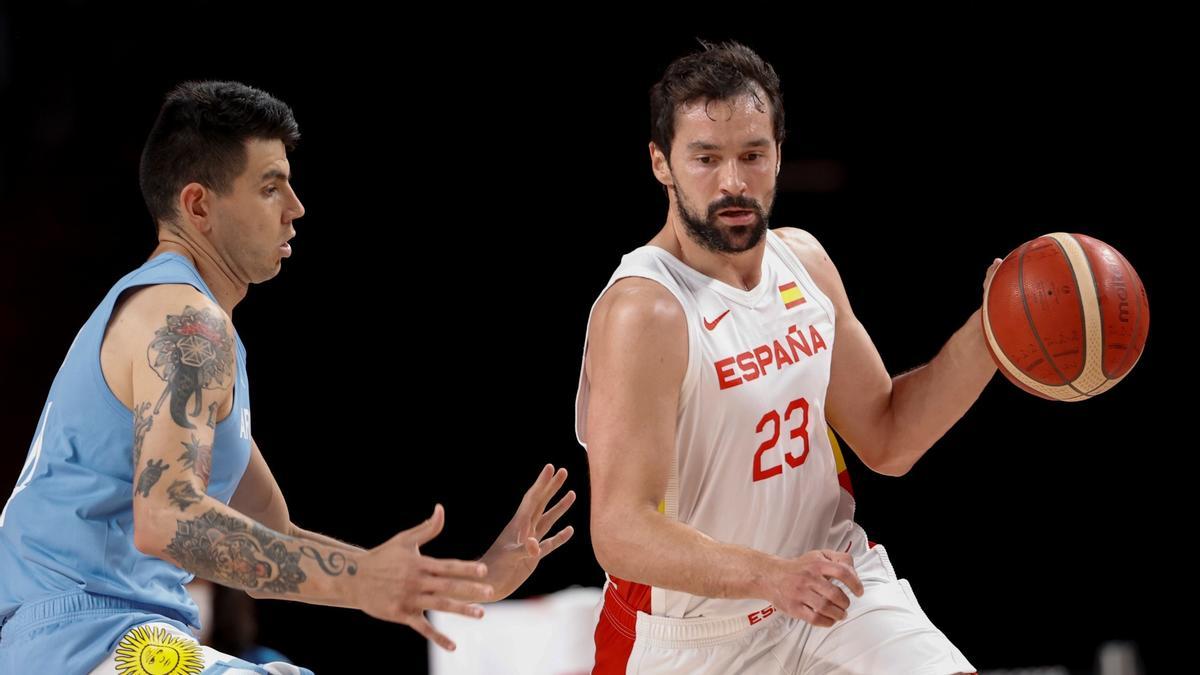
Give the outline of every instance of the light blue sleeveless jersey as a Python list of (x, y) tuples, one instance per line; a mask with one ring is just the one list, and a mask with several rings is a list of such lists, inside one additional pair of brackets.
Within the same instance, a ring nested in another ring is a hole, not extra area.
[[(199, 623), (198, 610), (183, 587), (193, 576), (169, 562), (142, 554), (135, 548), (132, 505), (134, 416), (110, 391), (100, 367), (100, 346), (115, 303), (123, 291), (132, 287), (167, 283), (191, 285), (215, 301), (212, 293), (186, 257), (167, 252), (150, 260), (114, 285), (77, 335), (58, 372), (37, 423), (34, 439), (15, 487), (0, 516), (0, 623), (22, 605), (79, 591), (111, 597), (196, 627)], [(230, 500), (248, 464), (251, 449), (249, 393), (243, 344), (237, 335), (237, 371), (232, 414), (216, 424), (208, 495), (225, 503)]]

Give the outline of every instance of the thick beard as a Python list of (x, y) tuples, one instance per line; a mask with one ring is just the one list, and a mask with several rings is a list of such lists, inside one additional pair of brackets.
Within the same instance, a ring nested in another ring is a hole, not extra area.
[[(673, 187), (680, 216), (691, 239), (708, 250), (721, 253), (739, 253), (752, 249), (760, 242), (768, 227), (769, 212), (764, 214), (762, 207), (757, 201), (746, 197), (727, 196), (709, 205), (706, 216), (702, 218), (693, 212), (684, 198), (676, 183)], [(753, 211), (756, 215), (755, 221), (748, 225), (736, 226), (723, 226), (718, 223), (719, 218), (716, 212), (729, 208), (738, 208)], [(772, 200), (773, 193), (767, 197)]]

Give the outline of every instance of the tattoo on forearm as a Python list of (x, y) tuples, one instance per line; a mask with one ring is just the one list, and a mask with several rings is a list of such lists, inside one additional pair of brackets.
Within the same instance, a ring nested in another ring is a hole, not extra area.
[(231, 377), (234, 370), (234, 351), (232, 341), (227, 337), (225, 318), (213, 314), (207, 308), (199, 310), (187, 305), (181, 315), (167, 315), (166, 327), (160, 327), (148, 348), (147, 356), (151, 366), (167, 385), (154, 409), (156, 415), (164, 402), (170, 396), (169, 410), (172, 418), (179, 427), (190, 429), (197, 428), (188, 420), (187, 403), (194, 397), (194, 408), (190, 416), (200, 416), (203, 405), (203, 389), (224, 388), (227, 375)]
[(312, 546), (301, 546), (299, 550), (302, 555), (316, 560), (322, 571), (331, 576), (339, 576), (344, 570), (349, 576), (354, 576), (357, 571), (357, 564), (352, 560), (348, 560), (345, 555), (335, 550), (329, 554), (327, 559), (322, 557), (321, 552)]
[(135, 409), (134, 434), (134, 449), (133, 464), (134, 470), (140, 464), (140, 460), (144, 439), (147, 433), (152, 427), (153, 417), (145, 415), (150, 408), (150, 402), (143, 402)]
[(192, 505), (202, 501), (202, 496), (196, 492), (191, 482), (182, 480), (176, 480), (167, 488), (168, 496), (173, 504), (179, 507), (180, 511), (182, 512)]
[(150, 489), (157, 483), (166, 469), (171, 468), (169, 464), (164, 465), (162, 459), (156, 460), (152, 459), (147, 462), (146, 466), (139, 477), (136, 491), (141, 493), (144, 498), (148, 497)]
[(204, 486), (208, 486), (211, 471), (212, 451), (212, 446), (203, 444), (193, 435), (190, 442), (181, 443), (186, 451), (178, 458), (183, 464), (202, 480)]
[(288, 550), (285, 541), (290, 541), (263, 527), (221, 514), (214, 508), (191, 520), (177, 520), (177, 533), (165, 550), (184, 568), (205, 577), (245, 589), (260, 589), (274, 593), (299, 592), (299, 586), (308, 579), (300, 566), (301, 553)]

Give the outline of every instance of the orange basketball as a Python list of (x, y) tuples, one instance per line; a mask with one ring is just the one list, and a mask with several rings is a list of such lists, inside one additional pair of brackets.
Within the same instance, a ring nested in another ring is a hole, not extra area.
[(1133, 368), (1143, 351), (1149, 326), (1149, 308), (1145, 290), (1134, 268), (1116, 249), (1096, 239), (1080, 234), (1052, 233), (1027, 242), (1006, 257), (985, 288), (982, 321), (988, 347), (1001, 372), (1017, 386), (1040, 397), (1063, 401), (1081, 401), (1109, 390)]

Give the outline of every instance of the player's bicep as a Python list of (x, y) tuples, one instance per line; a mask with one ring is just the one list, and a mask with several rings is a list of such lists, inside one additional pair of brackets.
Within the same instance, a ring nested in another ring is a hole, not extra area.
[(138, 306), (131, 308), (135, 323), (127, 338), (131, 340), (134, 423), (134, 443), (133, 447), (135, 528), (163, 526), (161, 511), (185, 512), (202, 499), (209, 479), (216, 422), (221, 410), (227, 406), (236, 372), (233, 332), (220, 308), (193, 289), (157, 287), (137, 297)]
[(657, 507), (665, 492), (675, 447), (675, 429), (680, 388), (687, 365), (687, 333), (684, 312), (676, 299), (657, 283), (643, 279), (628, 279), (618, 282), (596, 308), (587, 354), (591, 392), (588, 404), (588, 456), (592, 482), (593, 518), (615, 517), (630, 507)]

